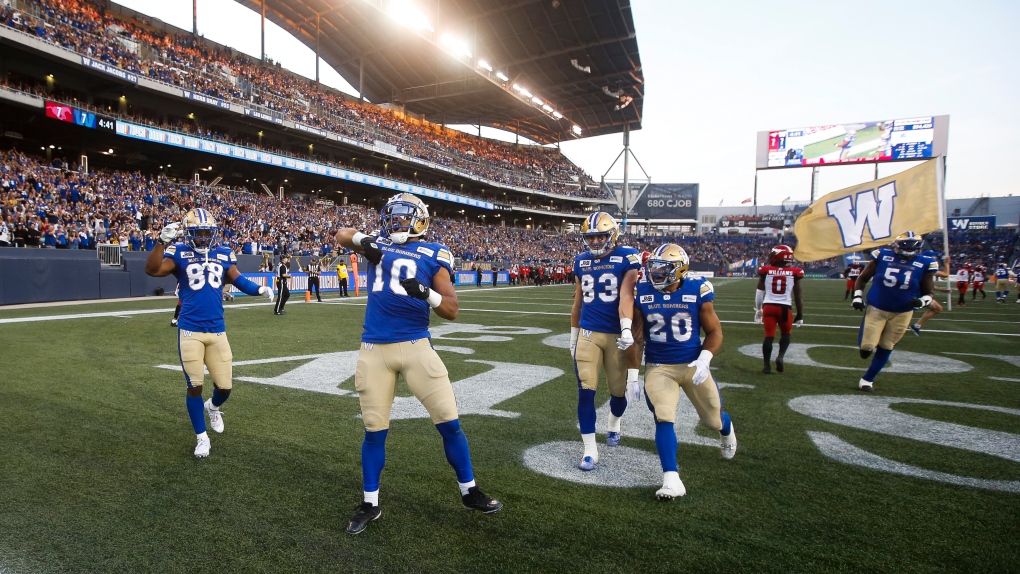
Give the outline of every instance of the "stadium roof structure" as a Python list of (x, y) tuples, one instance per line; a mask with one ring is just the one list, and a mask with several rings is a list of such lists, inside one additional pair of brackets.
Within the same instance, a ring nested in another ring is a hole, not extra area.
[(485, 125), (518, 133), (536, 142), (548, 144), (575, 138), (641, 129), (644, 82), (629, 0), (239, 0), (240, 4), (259, 12), (306, 44), (374, 104), (392, 103), (433, 123)]

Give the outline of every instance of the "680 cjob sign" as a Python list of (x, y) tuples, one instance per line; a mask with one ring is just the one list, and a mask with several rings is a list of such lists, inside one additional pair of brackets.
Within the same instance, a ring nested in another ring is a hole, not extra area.
[(697, 219), (699, 184), (649, 184), (646, 190), (635, 202), (630, 217), (644, 219), (693, 220)]

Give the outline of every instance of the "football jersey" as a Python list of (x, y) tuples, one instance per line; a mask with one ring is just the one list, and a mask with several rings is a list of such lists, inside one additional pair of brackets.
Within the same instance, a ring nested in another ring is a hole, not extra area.
[(960, 269), (957, 273), (957, 278), (958, 282), (965, 283), (969, 281), (970, 277), (970, 272), (965, 269)]
[(713, 285), (704, 278), (688, 277), (677, 290), (671, 293), (664, 293), (657, 290), (648, 282), (637, 285), (634, 305), (643, 318), (643, 329), (645, 344), (644, 353), (646, 364), (685, 364), (697, 359), (701, 351), (699, 314), (702, 303), (715, 301)]
[(173, 272), (179, 283), (178, 296), (182, 304), (178, 322), (179, 329), (190, 331), (208, 333), (225, 332), (225, 326), (222, 301), (222, 290), (227, 271), (238, 262), (235, 255), (229, 248), (217, 246), (210, 249), (207, 256), (196, 252), (191, 246), (179, 242), (165, 248), (163, 258), (172, 258), (176, 266)]
[(444, 267), (453, 277), (453, 257), (450, 251), (442, 244), (414, 241), (401, 245), (395, 244), (384, 238), (380, 238), (377, 243), (383, 255), (379, 265), (368, 265), (368, 301), (364, 320), (362, 341), (366, 343), (395, 343), (430, 338), (429, 327), (431, 307), (427, 301), (408, 296), (399, 281), (414, 276), (426, 287), (431, 287), (434, 275)]
[(1009, 276), (1009, 270), (1006, 268), (995, 268), (995, 276), (997, 280), (1008, 280)]
[(910, 302), (920, 297), (920, 286), (925, 273), (938, 271), (938, 264), (935, 259), (919, 255), (909, 259), (900, 257), (892, 249), (882, 248), (871, 252), (876, 265), (876, 269), (872, 285), (867, 296), (867, 304), (884, 311), (899, 313), (914, 310)]
[(793, 267), (779, 267), (767, 265), (759, 268), (759, 275), (764, 278), (765, 290), (764, 303), (791, 306), (793, 302), (793, 286), (796, 279), (804, 277), (804, 272), (801, 268)]
[(851, 265), (847, 268), (846, 275), (846, 279), (856, 279), (861, 273), (863, 269), (860, 264), (855, 263)]
[(594, 258), (588, 251), (575, 257), (573, 268), (575, 277), (581, 286), (582, 305), (579, 326), (584, 329), (602, 333), (619, 334), (619, 292), (625, 275), (628, 271), (640, 269), (640, 254), (635, 248), (627, 246), (618, 246), (600, 258)]

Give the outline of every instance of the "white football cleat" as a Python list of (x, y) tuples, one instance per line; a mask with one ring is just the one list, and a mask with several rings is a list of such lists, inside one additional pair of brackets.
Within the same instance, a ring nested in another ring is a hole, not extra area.
[(222, 433), (224, 430), (224, 424), (221, 410), (214, 409), (210, 398), (205, 402), (204, 407), (209, 417), (210, 428), (217, 433)]
[(598, 456), (597, 452), (593, 455), (585, 454), (582, 459), (578, 465), (578, 468), (583, 471), (589, 471), (594, 470), (595, 466), (598, 461)]
[(203, 458), (208, 456), (210, 452), (211, 446), (210, 440), (206, 437), (201, 437), (197, 439), (197, 444), (195, 448), (194, 455), (199, 458)]
[(663, 501), (669, 501), (675, 498), (683, 497), (686, 493), (685, 487), (679, 477), (677, 473), (665, 473), (663, 486), (655, 494), (656, 498)]
[(859, 382), (859, 390), (866, 392), (873, 392), (873, 382), (866, 381), (862, 378)]
[(737, 442), (733, 423), (731, 421), (730, 426), (730, 434), (726, 436), (721, 436), (721, 441), (720, 445), (722, 457), (727, 460), (731, 459), (734, 457), (737, 447)]

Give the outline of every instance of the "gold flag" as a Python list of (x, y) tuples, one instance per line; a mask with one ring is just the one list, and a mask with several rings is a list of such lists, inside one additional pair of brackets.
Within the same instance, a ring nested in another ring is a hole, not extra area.
[(809, 262), (833, 257), (846, 253), (887, 245), (899, 234), (910, 230), (920, 234), (942, 229), (944, 218), (942, 208), (940, 159), (936, 158), (898, 174), (827, 194), (814, 203), (797, 218), (793, 229), (797, 239), (795, 258), (800, 261)]

